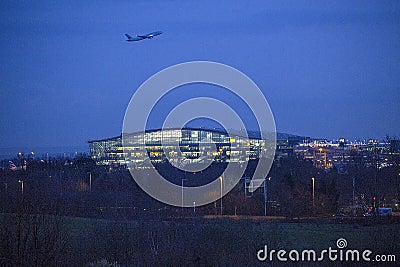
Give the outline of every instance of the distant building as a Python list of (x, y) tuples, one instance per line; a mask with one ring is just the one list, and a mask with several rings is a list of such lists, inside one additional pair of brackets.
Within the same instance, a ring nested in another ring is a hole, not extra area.
[(339, 147), (343, 149), (345, 148), (346, 142), (345, 138), (340, 138), (339, 141)]
[[(125, 165), (130, 162), (140, 162), (149, 157), (152, 162), (167, 162), (167, 155), (164, 153), (176, 153), (177, 145), (179, 150), (186, 159), (195, 161), (205, 154), (214, 156), (216, 161), (227, 162), (256, 159), (268, 149), (265, 141), (255, 136), (244, 137), (239, 135), (229, 136), (228, 133), (220, 130), (213, 130), (185, 128), (183, 129), (167, 129), (133, 133), (126, 136), (129, 144), (125, 146), (124, 151), (122, 136), (98, 140), (89, 141), (90, 151), (91, 157), (100, 165), (120, 164)], [(243, 155), (243, 148), (247, 148)], [(145, 144), (145, 151), (142, 145)]]
[(300, 144), (306, 144), (310, 143), (310, 137), (298, 136), (288, 136), (287, 142), (288, 140), (288, 146), (293, 148), (294, 147)]

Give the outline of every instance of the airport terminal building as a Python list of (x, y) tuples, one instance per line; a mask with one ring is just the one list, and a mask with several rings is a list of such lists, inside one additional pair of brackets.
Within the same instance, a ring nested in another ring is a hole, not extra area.
[[(216, 161), (223, 162), (238, 162), (251, 159), (257, 159), (262, 153), (266, 153), (268, 147), (268, 143), (254, 134), (249, 133), (249, 138), (242, 134), (229, 135), (226, 131), (220, 130), (198, 129), (193, 128), (185, 128), (181, 129), (160, 129), (134, 133), (122, 136), (98, 140), (89, 141), (90, 151), (91, 157), (95, 160), (98, 165), (111, 165), (113, 164), (126, 165), (130, 163), (138, 163), (148, 158), (155, 163), (167, 162), (169, 160), (174, 159), (178, 152), (188, 161), (195, 161), (201, 159), (202, 156), (212, 156)], [(124, 141), (125, 147), (123, 146)]]

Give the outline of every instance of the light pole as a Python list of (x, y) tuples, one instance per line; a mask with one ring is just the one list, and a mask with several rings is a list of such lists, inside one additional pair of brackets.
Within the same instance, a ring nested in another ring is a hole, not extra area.
[(89, 183), (90, 193), (92, 190), (92, 175), (90, 171), (89, 176)]
[(22, 180), (18, 180), (18, 183), (21, 183), (21, 193), (23, 197), (24, 194), (24, 181)]
[(311, 178), (312, 182), (312, 202), (314, 208), (315, 206), (315, 178), (313, 177)]
[(353, 201), (352, 199), (353, 207), (353, 216), (357, 215), (356, 214), (355, 199), (355, 176), (353, 176), (352, 182), (353, 190), (352, 195)]
[(181, 196), (181, 202), (182, 200), (181, 205), (182, 211), (183, 213), (184, 203), (184, 181), (187, 179), (183, 178), (181, 180), (181, 189), (182, 187)]
[(264, 216), (267, 216), (267, 187), (268, 189), (267, 185), (267, 181), (270, 181), (271, 179), (271, 177), (267, 177), (269, 178), (265, 178), (264, 183)]
[(220, 179), (220, 194), (221, 192), (220, 199), (221, 197), (220, 204), (220, 215), (224, 214), (223, 213), (223, 204), (222, 200), (223, 194), (222, 189), (223, 191), (223, 186), (222, 182), (223, 184), (223, 178), (221, 174)]
[(396, 187), (397, 189), (397, 196), (398, 198), (399, 190), (399, 184), (398, 180), (400, 176), (400, 171), (398, 174)]
[(397, 178), (396, 186), (397, 192), (396, 191), (397, 194), (397, 198), (399, 194), (399, 183), (400, 173), (399, 171)]

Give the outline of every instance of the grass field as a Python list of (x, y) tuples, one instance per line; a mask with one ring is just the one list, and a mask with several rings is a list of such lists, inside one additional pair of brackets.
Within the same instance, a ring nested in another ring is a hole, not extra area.
[[(123, 222), (77, 218), (67, 218), (65, 222), (69, 232), (70, 258), (78, 258), (87, 262), (94, 262), (100, 259), (105, 259), (110, 262), (117, 262), (122, 265), (135, 265), (189, 266), (193, 265), (206, 266), (244, 266), (267, 265), (267, 262), (258, 262), (256, 255), (257, 251), (267, 245), (269, 249), (301, 250), (306, 249), (312, 249), (320, 251), (329, 247), (336, 248), (336, 241), (340, 238), (347, 239), (348, 249), (371, 250), (375, 254), (394, 254), (399, 259), (399, 245), (400, 229), (398, 224), (384, 224), (364, 226), (360, 224), (304, 223), (260, 222), (250, 220), (236, 220), (228, 218), (206, 219), (187, 219), (176, 221), (129, 221)], [(335, 263), (325, 261), (321, 265), (343, 266), (351, 263)], [(304, 265), (310, 267), (310, 263)]]
[[(398, 262), (400, 258), (399, 251), (400, 229), (399, 224), (367, 223), (363, 221), (349, 223), (343, 222), (332, 223), (331, 221), (322, 219), (308, 222), (288, 222), (277, 220), (249, 217), (236, 217), (178, 218), (167, 220), (132, 220), (120, 221), (74, 217), (62, 217), (56, 220), (51, 216), (35, 215), (28, 215), (18, 224), (18, 214), (1, 214), (2, 245), (0, 259), (8, 264), (3, 266), (79, 266), (88, 266), (92, 263), (103, 262), (92, 266), (111, 266), (104, 263), (115, 263), (114, 266), (271, 266), (315, 266), (317, 262), (292, 262), (282, 263), (276, 260), (262, 262), (257, 259), (257, 252), (267, 244), (269, 250), (294, 250), (314, 249), (317, 253), (330, 247), (337, 250), (336, 241), (340, 238), (347, 239), (347, 249), (370, 250), (375, 254), (395, 255)], [(329, 266), (367, 266), (366, 262), (331, 262), (326, 259), (318, 265)], [(22, 229), (21, 236), (28, 236), (28, 243), (21, 252), (21, 245), (16, 253), (15, 237), (18, 236), (18, 229)], [(387, 262), (374, 265), (379, 266), (389, 266)], [(49, 242), (53, 242), (54, 247), (49, 247)], [(61, 228), (53, 227), (60, 224)], [(24, 262), (20, 261), (22, 254)], [(60, 229), (59, 233), (53, 230)], [(390, 266), (396, 266), (395, 262)]]

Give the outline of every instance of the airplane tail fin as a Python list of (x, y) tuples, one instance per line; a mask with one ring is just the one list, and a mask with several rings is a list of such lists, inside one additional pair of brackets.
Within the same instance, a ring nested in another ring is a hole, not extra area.
[(129, 34), (125, 34), (125, 35), (129, 41), (130, 40), (133, 38), (129, 35)]

